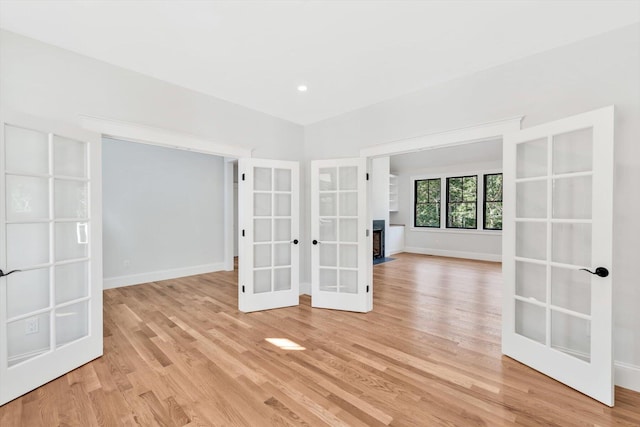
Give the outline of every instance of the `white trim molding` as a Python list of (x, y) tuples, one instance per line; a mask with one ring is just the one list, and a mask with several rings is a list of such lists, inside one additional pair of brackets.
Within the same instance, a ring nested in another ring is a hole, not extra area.
[(252, 153), (251, 149), (229, 144), (216, 142), (190, 134), (134, 123), (85, 115), (80, 115), (80, 121), (83, 128), (100, 133), (104, 136), (116, 138), (125, 139), (129, 141), (209, 154), (225, 157), (251, 157)]
[(614, 375), (615, 381), (615, 385), (635, 391), (640, 393), (640, 366), (638, 366), (622, 362), (616, 361), (614, 363), (615, 372)]
[(373, 157), (395, 155), (423, 150), (464, 144), (472, 142), (478, 142), (491, 139), (500, 138), (505, 134), (516, 131), (521, 130), (521, 122), (524, 116), (515, 117), (457, 129), (389, 142), (363, 148), (360, 151), (360, 157)]
[(172, 279), (195, 275), (215, 272), (225, 270), (224, 262), (215, 263), (192, 266), (173, 269), (149, 272), (130, 275), (107, 278), (103, 278), (103, 289), (109, 289), (152, 282)]
[(411, 253), (446, 257), (459, 258), (477, 260), (495, 262), (502, 262), (502, 254), (495, 254), (475, 252), (457, 251), (437, 249), (416, 247), (405, 247), (403, 252)]

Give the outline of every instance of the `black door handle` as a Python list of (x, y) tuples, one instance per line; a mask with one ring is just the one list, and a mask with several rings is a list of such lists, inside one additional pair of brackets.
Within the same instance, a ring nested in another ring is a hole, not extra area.
[(19, 272), (22, 270), (13, 270), (6, 273), (2, 272), (4, 271), (0, 269), (0, 277), (3, 277), (8, 276), (14, 273)]
[(297, 240), (299, 239), (294, 239), (292, 242), (292, 243), (297, 245), (299, 241)]
[(318, 241), (314, 239), (312, 242), (313, 245), (317, 245), (319, 242)]
[(608, 276), (609, 274), (609, 272), (607, 268), (603, 267), (598, 267), (594, 270), (596, 271), (591, 271), (585, 268), (579, 269), (582, 271), (586, 271), (594, 275), (596, 275), (603, 278)]

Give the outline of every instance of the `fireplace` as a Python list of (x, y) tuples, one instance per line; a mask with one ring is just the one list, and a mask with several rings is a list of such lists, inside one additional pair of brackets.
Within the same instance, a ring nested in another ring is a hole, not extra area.
[(373, 240), (373, 259), (385, 258), (385, 220), (373, 220), (372, 234)]

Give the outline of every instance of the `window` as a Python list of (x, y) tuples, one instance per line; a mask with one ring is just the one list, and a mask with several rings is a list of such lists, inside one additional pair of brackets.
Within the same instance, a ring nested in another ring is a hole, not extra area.
[(502, 212), (503, 178), (501, 173), (489, 174), (484, 175), (484, 221), (483, 228), (487, 230), (502, 230)]
[(473, 229), (477, 228), (477, 176), (467, 176), (447, 178), (447, 228), (454, 228)]
[(415, 202), (414, 223), (415, 227), (440, 227), (440, 212), (441, 178), (435, 179), (415, 180)]

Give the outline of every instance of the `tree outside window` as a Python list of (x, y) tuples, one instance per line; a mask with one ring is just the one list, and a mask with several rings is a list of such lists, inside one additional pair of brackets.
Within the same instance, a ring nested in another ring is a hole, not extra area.
[(483, 228), (489, 230), (502, 230), (502, 209), (503, 205), (502, 201), (503, 193), (503, 177), (501, 173), (489, 174), (484, 175), (484, 221)]
[(477, 226), (477, 176), (471, 176), (455, 177), (447, 178), (447, 228), (452, 228), (475, 229)]
[(433, 227), (440, 228), (441, 178), (435, 179), (415, 180), (415, 202), (414, 223), (415, 227)]

